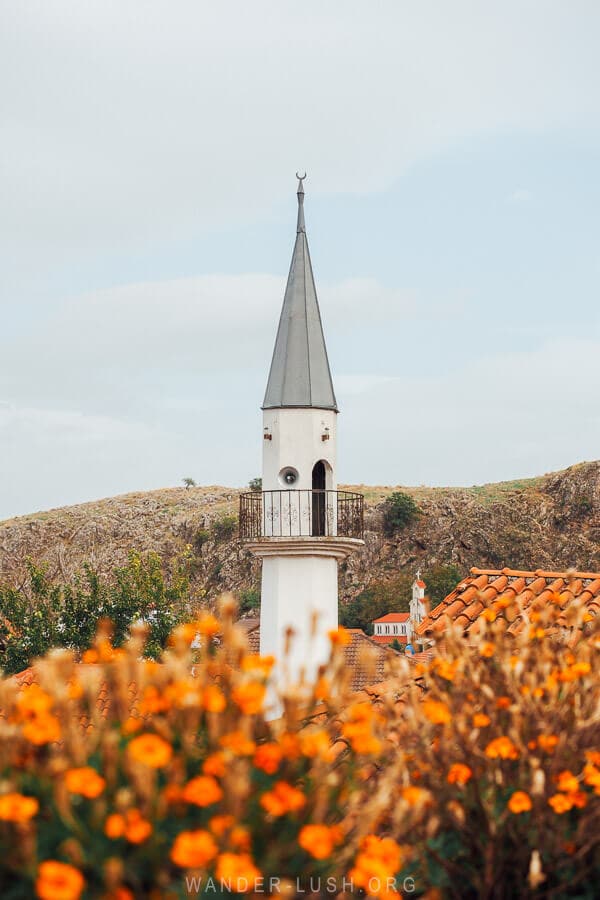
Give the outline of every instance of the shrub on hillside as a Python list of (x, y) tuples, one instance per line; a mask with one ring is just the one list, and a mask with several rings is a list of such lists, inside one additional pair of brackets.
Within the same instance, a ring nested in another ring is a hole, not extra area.
[[(507, 636), (496, 621), (494, 605), (473, 645), (449, 632), (444, 649), (426, 666), (395, 658), (382, 691), (350, 696), (343, 647), (348, 638), (343, 629), (332, 634), (332, 658), (313, 687), (291, 687), (284, 693), (282, 718), (265, 721), (266, 681), (274, 661), (248, 653), (243, 633), (233, 626), (234, 604), (224, 597), (221, 622), (209, 614), (175, 630), (160, 666), (145, 659), (144, 632), (139, 627), (121, 649), (114, 649), (105, 630), (97, 633), (89, 664), (77, 666), (72, 651), (53, 652), (36, 665), (36, 683), (22, 688), (12, 678), (0, 681), (1, 834), (0, 889), (3, 897), (40, 896), (70, 898), (185, 896), (186, 878), (203, 877), (207, 895), (223, 879), (234, 893), (264, 892), (270, 878), (277, 878), (285, 897), (308, 891), (309, 877), (342, 886), (342, 879), (382, 900), (397, 896), (388, 882), (417, 896), (474, 898), (595, 897), (600, 873), (600, 727), (598, 723), (600, 628), (565, 594), (551, 596), (547, 609), (537, 610), (518, 637)], [(571, 628), (570, 646), (555, 639), (550, 632), (562, 613)], [(511, 595), (497, 601), (512, 622), (522, 613)], [(105, 691), (109, 707), (100, 714), (96, 698)], [(199, 632), (203, 642), (196, 656), (189, 645)]]
[(413, 498), (409, 495), (403, 492), (395, 492), (386, 499), (384, 505), (383, 514), (384, 530), (386, 534), (390, 536), (409, 525), (415, 520), (419, 513), (419, 509)]
[(237, 533), (238, 525), (238, 520), (236, 516), (230, 515), (225, 515), (216, 519), (211, 523), (210, 528), (211, 536), (215, 541), (220, 542), (231, 539)]

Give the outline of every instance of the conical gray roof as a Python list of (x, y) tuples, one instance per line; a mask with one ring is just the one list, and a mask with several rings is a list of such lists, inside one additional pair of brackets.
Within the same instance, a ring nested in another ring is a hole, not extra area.
[(263, 408), (302, 407), (311, 407), (338, 410), (332, 382), (305, 229), (303, 205), (304, 198), (303, 179), (299, 179), (298, 192), (298, 216), (297, 233), (264, 401)]

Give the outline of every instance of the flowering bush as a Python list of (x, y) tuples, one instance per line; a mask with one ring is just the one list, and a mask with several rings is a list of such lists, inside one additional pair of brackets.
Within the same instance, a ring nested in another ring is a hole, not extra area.
[[(490, 620), (472, 647), (450, 633), (445, 648), (426, 667), (398, 658), (385, 684), (356, 696), (349, 693), (343, 630), (332, 634), (332, 657), (315, 684), (291, 687), (282, 694), (282, 715), (270, 722), (264, 715), (273, 660), (251, 654), (234, 622), (235, 603), (223, 597), (219, 620), (207, 612), (192, 624), (176, 627), (160, 663), (143, 657), (147, 626), (136, 628), (123, 647), (114, 648), (108, 626), (101, 627), (83, 663), (69, 650), (53, 651), (35, 664), (35, 678), (22, 685), (13, 677), (0, 681), (0, 893), (3, 898), (28, 897), (58, 900), (237, 895), (325, 897), (343, 893), (388, 899), (406, 893), (430, 897), (594, 897), (600, 870), (600, 756), (599, 693), (594, 673), (600, 647), (599, 633), (578, 608), (567, 611), (576, 646), (562, 644), (546, 634), (557, 611), (564, 611), (562, 595), (538, 613), (518, 639), (508, 637)], [(199, 651), (190, 647), (196, 635), (201, 635)]]

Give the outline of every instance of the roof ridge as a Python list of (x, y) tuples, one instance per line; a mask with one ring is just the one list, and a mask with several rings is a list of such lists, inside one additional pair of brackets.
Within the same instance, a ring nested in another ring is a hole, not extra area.
[[(576, 569), (552, 570), (546, 570), (539, 568), (535, 570), (524, 570), (512, 569), (508, 567), (501, 569), (482, 569), (475, 567), (471, 567), (470, 572), (472, 576), (479, 576), (483, 575), (496, 576), (505, 575), (511, 577), (526, 577), (533, 578), (537, 577), (552, 578), (568, 578), (591, 579), (600, 578), (600, 572), (596, 573), (592, 572), (582, 572)], [(471, 579), (469, 575), (459, 583), (467, 582)]]

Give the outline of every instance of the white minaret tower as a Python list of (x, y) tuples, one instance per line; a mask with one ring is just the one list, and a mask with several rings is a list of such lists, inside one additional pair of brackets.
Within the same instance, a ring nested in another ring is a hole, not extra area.
[[(363, 495), (337, 491), (336, 462), (338, 410), (330, 371), (305, 230), (303, 177), (298, 176), (298, 214), (296, 238), (263, 406), (263, 459), (262, 492), (242, 495), (240, 509), (240, 534), (251, 551), (263, 560), (261, 601), (260, 648), (262, 655), (274, 654), (279, 662), (275, 677), (280, 684), (313, 679), (319, 665), (328, 658), (330, 648), (327, 631), (338, 627), (338, 561), (363, 544)], [(290, 643), (285, 639), (289, 629), (294, 632)], [(290, 650), (282, 664), (287, 643)]]

